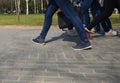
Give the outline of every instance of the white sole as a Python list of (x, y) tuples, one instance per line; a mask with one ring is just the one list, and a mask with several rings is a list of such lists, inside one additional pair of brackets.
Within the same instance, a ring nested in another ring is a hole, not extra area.
[(46, 45), (46, 43), (37, 43), (33, 41), (31, 41), (35, 44), (40, 45)]
[(92, 45), (89, 46), (81, 49), (76, 49), (72, 48), (75, 50), (80, 50), (78, 51), (82, 50), (85, 50), (92, 49)]

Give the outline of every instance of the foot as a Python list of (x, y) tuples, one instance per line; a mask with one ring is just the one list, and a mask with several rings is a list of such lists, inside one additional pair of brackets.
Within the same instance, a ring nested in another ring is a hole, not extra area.
[(109, 32), (105, 32), (105, 36), (117, 36), (118, 32), (117, 34), (117, 31), (111, 30)]
[(96, 31), (93, 27), (90, 32), (93, 34), (97, 32)]
[(80, 44), (78, 44), (75, 46), (73, 46), (73, 49), (76, 50), (85, 50), (92, 49), (92, 45), (90, 43), (84, 44), (78, 43)]
[(31, 40), (34, 42), (39, 44), (44, 45), (46, 44), (44, 40), (45, 39), (42, 39), (38, 37), (34, 39)]
[(100, 29), (96, 30), (93, 28), (92, 27), (91, 32), (92, 34), (96, 33), (100, 34), (104, 34), (104, 31), (102, 30), (98, 30)]

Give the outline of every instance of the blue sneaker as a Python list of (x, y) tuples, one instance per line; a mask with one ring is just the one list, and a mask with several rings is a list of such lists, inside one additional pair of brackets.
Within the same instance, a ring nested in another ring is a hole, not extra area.
[(34, 42), (39, 44), (44, 45), (46, 44), (44, 40), (44, 39), (39, 38), (39, 36), (36, 38), (31, 40)]
[(90, 43), (84, 44), (78, 43), (80, 44), (78, 44), (75, 46), (73, 46), (73, 49), (76, 50), (85, 50), (92, 49), (92, 45)]

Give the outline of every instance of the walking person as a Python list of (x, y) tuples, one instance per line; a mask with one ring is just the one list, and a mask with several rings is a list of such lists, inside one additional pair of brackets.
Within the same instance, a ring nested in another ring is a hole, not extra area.
[[(89, 11), (88, 13), (89, 9), (88, 11), (89, 7), (93, 17), (94, 18), (98, 16), (103, 12), (104, 12), (104, 7), (101, 7), (101, 6), (98, 1), (99, 0), (89, 0), (91, 1), (83, 0), (76, 0), (78, 1), (82, 1), (82, 3), (81, 10), (83, 11), (84, 21), (85, 28), (87, 25), (89, 30), (90, 30), (94, 27), (94, 28), (97, 28), (95, 29), (99, 31), (102, 25), (102, 29), (104, 30), (106, 36), (116, 36), (117, 34), (117, 32), (112, 29), (112, 27), (110, 19), (107, 17), (102, 20), (104, 21), (98, 22), (96, 23), (96, 27), (95, 25), (93, 26), (92, 27), (91, 29), (89, 29), (90, 23)], [(86, 4), (87, 1), (89, 4)], [(109, 4), (111, 3), (110, 1)]]
[(45, 39), (47, 34), (52, 22), (52, 18), (53, 14), (57, 11), (55, 10), (58, 10), (59, 7), (60, 9), (65, 15), (69, 20), (70, 18), (70, 20), (73, 24), (74, 25), (77, 32), (79, 36), (79, 43), (72, 47), (76, 50), (80, 50), (93, 48), (92, 47), (92, 46), (86, 35), (86, 33), (82, 24), (81, 20), (75, 12), (70, 1), (71, 0), (49, 0), (49, 3), (46, 10), (45, 14), (45, 18), (43, 27), (41, 32), (39, 36), (34, 39), (33, 38), (33, 42), (41, 44), (45, 44)]
[(89, 13), (88, 15), (88, 10), (90, 7), (93, 1), (94, 0), (75, 0), (76, 7), (77, 5), (78, 7), (80, 3), (81, 7), (80, 10), (82, 17), (83, 15), (83, 21), (82, 21), (84, 28), (86, 31), (87, 38), (90, 40), (91, 43), (93, 41), (93, 37), (90, 35), (89, 30), (86, 29), (86, 24), (87, 26), (90, 22)]
[[(98, 25), (94, 26), (94, 27), (96, 30), (96, 32), (101, 33), (101, 28), (103, 30), (102, 33), (102, 34), (106, 35), (104, 36), (116, 36), (117, 34), (117, 32), (112, 29), (112, 27), (110, 19), (108, 17), (104, 19), (100, 22), (96, 24)], [(90, 8), (93, 18), (93, 19), (98, 16), (102, 13), (104, 9), (102, 3), (98, 3), (100, 2), (97, 0), (93, 0), (93, 1)], [(103, 33), (103, 32), (104, 32), (105, 33)]]
[(91, 30), (96, 24), (100, 22), (104, 19), (108, 18), (110, 15), (111, 17), (111, 15), (115, 8), (117, 8), (120, 14), (120, 0), (104, 0), (103, 5), (103, 9), (102, 13), (91, 21), (91, 22), (87, 27), (88, 30)]

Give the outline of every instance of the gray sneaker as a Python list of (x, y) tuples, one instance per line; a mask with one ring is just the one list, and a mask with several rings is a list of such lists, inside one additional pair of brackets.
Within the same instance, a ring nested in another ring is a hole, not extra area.
[(39, 36), (36, 38), (31, 40), (34, 42), (39, 44), (44, 45), (46, 44), (44, 40), (44, 39), (39, 38)]
[(92, 49), (92, 45), (90, 43), (84, 44), (78, 43), (80, 44), (78, 44), (75, 46), (73, 46), (73, 49), (76, 50), (85, 50)]

